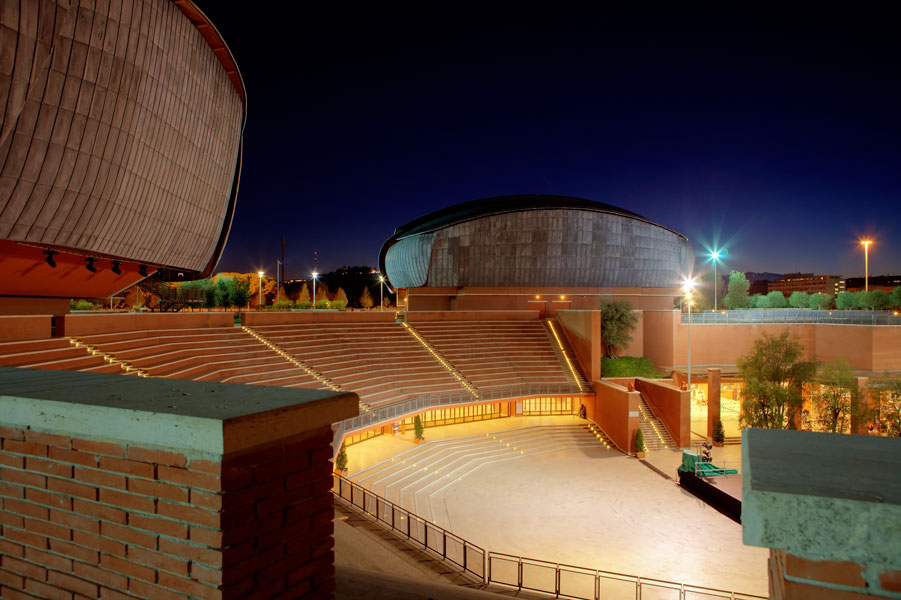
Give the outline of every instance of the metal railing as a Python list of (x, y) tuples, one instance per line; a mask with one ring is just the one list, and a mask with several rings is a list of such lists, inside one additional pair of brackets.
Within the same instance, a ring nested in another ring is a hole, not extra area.
[(335, 484), (332, 490), (334, 495), (379, 521), (436, 556), (455, 565), (465, 573), (472, 575), (482, 582), (486, 582), (486, 554), (485, 550), (434, 524), (373, 493), (362, 486), (335, 473)]
[[(749, 309), (745, 310), (736, 310), (693, 312), (691, 316), (691, 324), (762, 323), (813, 323), (836, 324), (893, 325), (901, 325), (901, 315), (891, 311), (855, 310), (773, 309)], [(682, 313), (682, 324), (689, 323), (688, 313)]]
[(556, 597), (584, 600), (763, 600), (767, 597), (686, 584), (539, 560), (494, 552), (488, 552), (488, 583), (525, 590), (550, 594)]
[(334, 474), (333, 494), (350, 506), (365, 513), (424, 549), (484, 583), (549, 594), (562, 598), (578, 600), (766, 600), (766, 597), (606, 571), (488, 551), (420, 517), (338, 474)]

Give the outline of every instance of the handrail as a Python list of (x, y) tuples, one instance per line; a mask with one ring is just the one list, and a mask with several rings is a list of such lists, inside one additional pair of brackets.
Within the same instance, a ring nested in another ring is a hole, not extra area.
[[(690, 600), (686, 593), (701, 594), (710, 599), (735, 600), (766, 600), (766, 597), (699, 586), (559, 563), (486, 550), (368, 490), (359, 484), (334, 472), (333, 495), (354, 509), (361, 511), (435, 555), (461, 569), (463, 573), (476, 577), (483, 583), (552, 594), (556, 597), (580, 600), (605, 600), (611, 596), (600, 594), (604, 579), (634, 584), (634, 598), (640, 599), (644, 588), (678, 591), (680, 600)], [(536, 585), (545, 578), (528, 579), (529, 568), (554, 570), (554, 588)], [(516, 578), (514, 582), (496, 573), (493, 560), (516, 564)], [(470, 551), (482, 560), (475, 561), (469, 559)], [(453, 543), (448, 553), (448, 539)], [(590, 589), (590, 594), (577, 592)], [(431, 542), (429, 538), (430, 529), (433, 533)]]
[(486, 583), (486, 553), (484, 549), (423, 518), (416, 515), (338, 474), (333, 473), (335, 485), (331, 490), (334, 496), (349, 504), (353, 508), (360, 510), (387, 526), (393, 531), (403, 534), (406, 538), (461, 569), (463, 573), (476, 577), (481, 583)]

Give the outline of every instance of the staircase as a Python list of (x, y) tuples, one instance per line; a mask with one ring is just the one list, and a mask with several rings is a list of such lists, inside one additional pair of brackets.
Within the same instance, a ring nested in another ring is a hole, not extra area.
[(645, 446), (648, 451), (654, 451), (666, 449), (675, 449), (676, 447), (671, 437), (659, 419), (654, 416), (646, 402), (644, 395), (641, 393), (639, 403), (639, 426), (642, 432)]
[(589, 383), (582, 373), (575, 359), (575, 355), (565, 336), (559, 332), (559, 328), (550, 318), (543, 321), (548, 333), (549, 339), (556, 355), (561, 364), (567, 365), (568, 369), (572, 376), (574, 382), (578, 387), (581, 392), (591, 391), (591, 387)]
[(596, 424), (590, 421), (587, 421), (581, 426), (598, 440), (607, 449), (617, 449), (611, 438)]
[(592, 456), (601, 457), (613, 449), (601, 444), (596, 436), (589, 435), (589, 429), (583, 424), (537, 426), (427, 442), (410, 451), (401, 454), (354, 474), (350, 478), (379, 495), (434, 523), (440, 515), (433, 512), (432, 497), (449, 486), (467, 479), (468, 475), (485, 466), (533, 456), (568, 450), (596, 451)]

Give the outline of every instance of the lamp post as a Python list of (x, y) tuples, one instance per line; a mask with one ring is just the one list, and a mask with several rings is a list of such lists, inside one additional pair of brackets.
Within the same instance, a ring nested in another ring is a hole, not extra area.
[(262, 311), (262, 304), (263, 300), (262, 291), (262, 279), (264, 272), (262, 271), (258, 271), (259, 281), (259, 294), (258, 311)]
[(860, 243), (864, 246), (865, 252), (865, 291), (868, 291), (868, 249), (869, 245), (873, 243), (872, 240), (862, 240)]
[(316, 283), (318, 275), (317, 271), (314, 270), (312, 274), (313, 282), (313, 296), (312, 307), (315, 311), (316, 295)]
[(383, 275), (379, 275), (380, 287), (380, 311), (383, 310), (384, 305), (383, 298), (384, 282), (385, 280)]
[(710, 256), (713, 262), (714, 270), (714, 310), (716, 313), (717, 307), (717, 294), (719, 282), (717, 278), (717, 263), (722, 253), (718, 250), (715, 250), (710, 253)]
[(688, 333), (687, 376), (687, 387), (691, 398), (691, 327), (692, 317), (691, 319), (693, 300), (692, 295), (692, 291), (697, 282), (692, 279), (685, 279), (683, 286), (685, 300), (688, 305)]
[(277, 260), (277, 275), (276, 279), (277, 285), (277, 297), (276, 302), (280, 301), (280, 286), (281, 280), (280, 276), (282, 276), (281, 269), (282, 264), (281, 260)]

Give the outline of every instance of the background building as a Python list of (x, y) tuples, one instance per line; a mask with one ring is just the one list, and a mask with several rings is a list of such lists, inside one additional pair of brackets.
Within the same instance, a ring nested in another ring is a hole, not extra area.
[(782, 292), (785, 296), (789, 296), (794, 292), (805, 292), (809, 294), (820, 293), (825, 293), (833, 296), (839, 291), (843, 291), (838, 288), (840, 277), (836, 275), (816, 275), (812, 273), (789, 273), (778, 279), (769, 283), (768, 286), (769, 291), (777, 291)]
[(401, 288), (408, 310), (514, 309), (596, 308), (600, 297), (627, 297), (639, 308), (671, 308), (682, 278), (692, 271), (693, 252), (685, 236), (630, 212), (607, 204), (572, 197), (545, 195), (517, 195), (484, 199), (456, 205), (429, 214), (397, 228), (380, 252), (380, 268), (394, 287)]
[(65, 313), (69, 297), (107, 298), (158, 270), (167, 270), (172, 278), (188, 279), (212, 273), (228, 236), (237, 193), (245, 112), (245, 89), (233, 57), (215, 28), (191, 1), (116, 2), (92, 4), (60, 2), (16, 2), (3, 10), (0, 73), (0, 271), (0, 312)]

